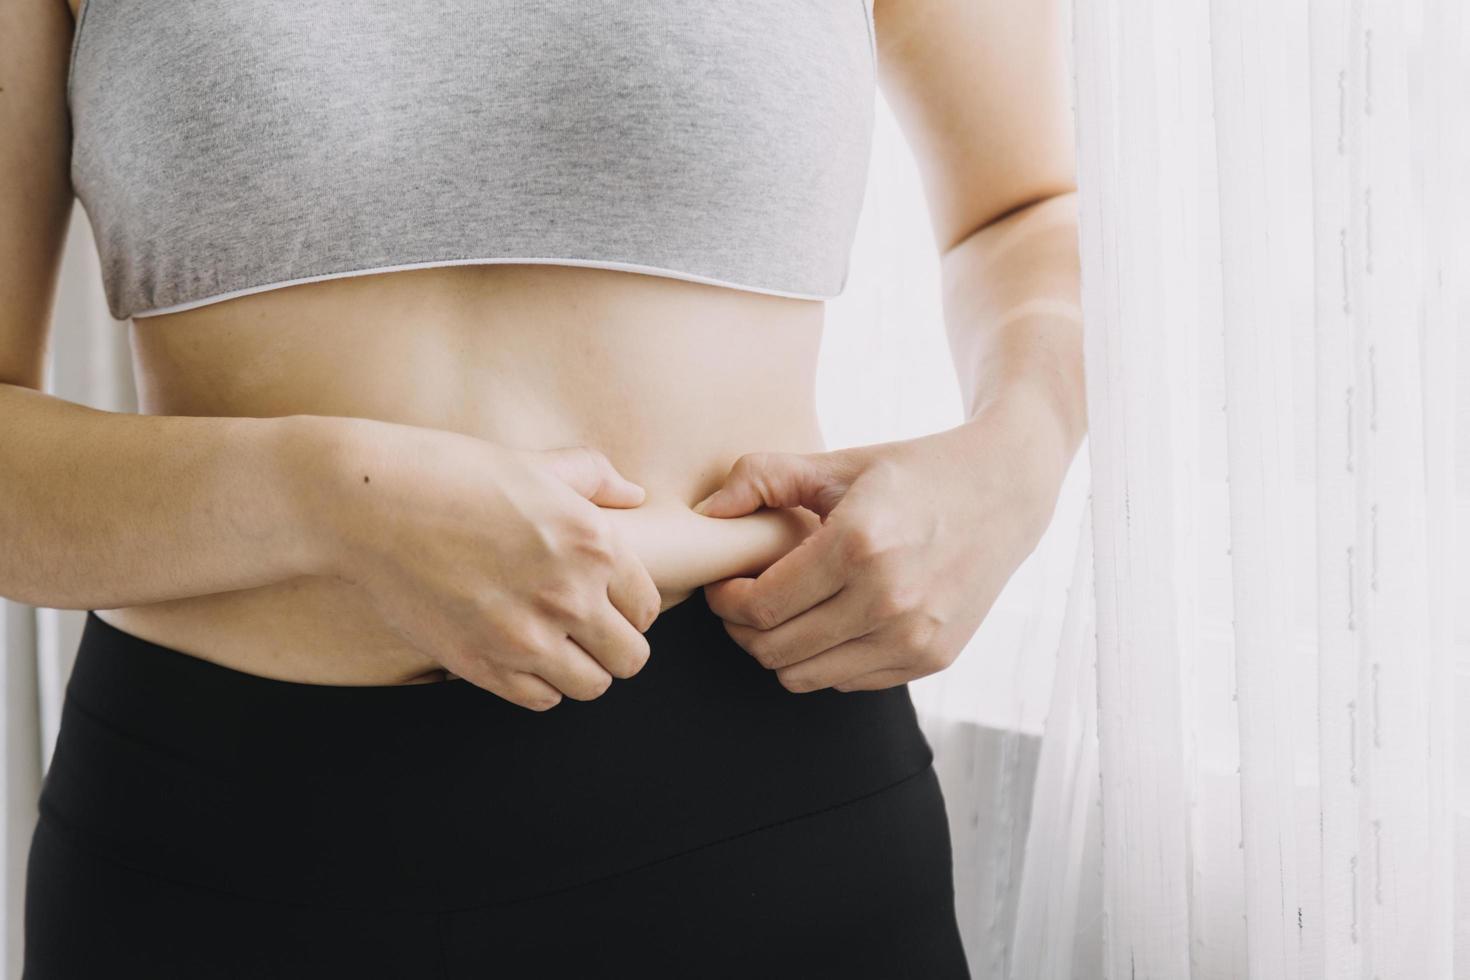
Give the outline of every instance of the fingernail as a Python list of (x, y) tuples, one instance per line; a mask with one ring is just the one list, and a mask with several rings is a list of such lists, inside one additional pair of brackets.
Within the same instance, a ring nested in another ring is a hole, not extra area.
[(704, 514), (704, 508), (715, 495), (718, 491), (712, 493), (695, 504), (691, 509), (700, 514)]

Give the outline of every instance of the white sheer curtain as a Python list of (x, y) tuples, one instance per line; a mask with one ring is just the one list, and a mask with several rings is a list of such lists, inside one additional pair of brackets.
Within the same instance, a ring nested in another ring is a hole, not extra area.
[[(1470, 309), (1463, 97), (1469, 94), (1470, 24), (1459, 0), (1325, 2), (1321, 0), (1080, 0), (1075, 5), (1075, 49), (1089, 401), (1095, 638), (1067, 630), (1043, 748), (1016, 935), (1015, 977), (1445, 978), (1470, 974), (1466, 929), (1466, 754), (1455, 751), (1470, 711), (1466, 518), (1470, 511), (1466, 324)], [(1098, 901), (1078, 880), (1101, 874), (1102, 950), (1078, 968), (1069, 956), (1092, 939), (1075, 925)]]

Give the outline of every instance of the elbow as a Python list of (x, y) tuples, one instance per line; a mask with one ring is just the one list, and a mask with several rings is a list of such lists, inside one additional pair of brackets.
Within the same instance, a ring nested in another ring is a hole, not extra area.
[(1074, 178), (1041, 184), (1007, 201), (999, 207), (964, 222), (941, 243), (941, 256), (947, 255), (986, 231), (1018, 223), (1040, 212), (1066, 213), (1075, 216), (1078, 190)]

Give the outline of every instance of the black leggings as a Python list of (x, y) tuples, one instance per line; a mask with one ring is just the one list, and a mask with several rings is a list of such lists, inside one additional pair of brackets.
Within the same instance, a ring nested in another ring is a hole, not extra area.
[(123, 632), (89, 614), (65, 700), (59, 737), (43, 788), (27, 873), (24, 976), (29, 980), (98, 977), (402, 978), (519, 977), (969, 977), (954, 912), (950, 841), (944, 801), (906, 686), (871, 692), (790, 692), (732, 641), (698, 591), (650, 628), (651, 657), (641, 672), (590, 703), (567, 699), (543, 714), (522, 708), (464, 682), (353, 687), (282, 682), (222, 667)]

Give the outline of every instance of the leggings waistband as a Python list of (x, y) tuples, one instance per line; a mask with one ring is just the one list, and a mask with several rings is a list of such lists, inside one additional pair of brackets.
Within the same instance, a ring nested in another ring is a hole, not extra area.
[(597, 879), (889, 786), (927, 767), (934, 757), (917, 721), (907, 686), (845, 693), (827, 689), (794, 695), (729, 637), (699, 591), (661, 616), (647, 633), (652, 654), (642, 670), (591, 702), (566, 699), (545, 713), (528, 710), (463, 681), (362, 687), (305, 684), (262, 677), (218, 665), (119, 630), (89, 612), (63, 705), (61, 728), (41, 798), (43, 818), (93, 850), (132, 867), (246, 896), (349, 908), (456, 909), (520, 899)]

